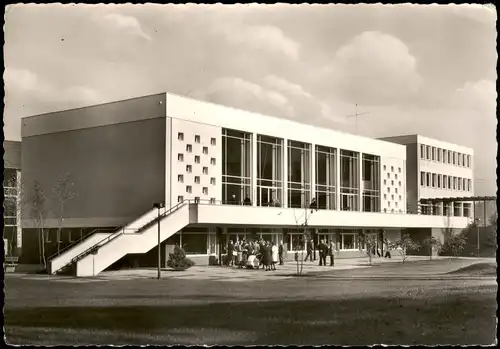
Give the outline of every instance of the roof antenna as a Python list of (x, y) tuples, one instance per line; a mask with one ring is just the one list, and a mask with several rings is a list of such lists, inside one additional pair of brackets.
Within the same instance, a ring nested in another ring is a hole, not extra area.
[(358, 113), (358, 104), (356, 104), (355, 107), (355, 114), (351, 114), (346, 116), (349, 118), (354, 117), (355, 119), (355, 133), (358, 134), (358, 116), (367, 115), (371, 113), (367, 112), (363, 113)]

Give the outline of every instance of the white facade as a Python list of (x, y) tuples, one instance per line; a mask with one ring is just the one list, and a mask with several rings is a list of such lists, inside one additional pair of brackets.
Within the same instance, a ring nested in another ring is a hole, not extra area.
[[(281, 152), (280, 156), (282, 167), (281, 177), (283, 194), (280, 201), (287, 207), (288, 157), (288, 141), (302, 142), (309, 146), (309, 158), (305, 160), (309, 162), (310, 174), (309, 198), (315, 197), (316, 179), (316, 146), (335, 148), (337, 165), (335, 178), (337, 211), (341, 200), (340, 193), (339, 156), (341, 149), (357, 153), (358, 169), (359, 178), (355, 195), (358, 195), (357, 211), (363, 211), (362, 199), (364, 186), (361, 166), (364, 153), (379, 157), (380, 170), (378, 174), (380, 182), (378, 190), (379, 200), (377, 212), (398, 213), (406, 213), (406, 179), (405, 175), (406, 147), (397, 144), (340, 132), (279, 118), (259, 114), (194, 100), (173, 94), (166, 95), (167, 136), (167, 170), (166, 197), (167, 207), (173, 206), (181, 199), (192, 199), (199, 198), (203, 201), (221, 201), (222, 172), (220, 162), (222, 156), (221, 137), (224, 129), (236, 130), (251, 134), (251, 192), (250, 199), (255, 207), (257, 200), (257, 135), (276, 137), (282, 140)], [(202, 153), (203, 146), (208, 147), (209, 154)], [(197, 136), (203, 144), (194, 143)], [(192, 173), (185, 167), (192, 164)], [(204, 167), (209, 169), (209, 175), (203, 172)], [(187, 145), (193, 145), (190, 153), (187, 149)], [(194, 162), (198, 155), (201, 163)], [(183, 140), (178, 139), (182, 134)]]

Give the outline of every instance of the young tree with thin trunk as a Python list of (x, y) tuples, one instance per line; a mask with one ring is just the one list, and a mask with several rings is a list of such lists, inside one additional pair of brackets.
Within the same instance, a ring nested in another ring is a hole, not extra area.
[(407, 254), (408, 250), (415, 250), (419, 248), (420, 246), (417, 242), (413, 241), (408, 233), (403, 233), (400, 240), (395, 241), (390, 243), (390, 248), (396, 250), (400, 255), (402, 259), (403, 264), (408, 257)]
[(371, 235), (367, 235), (363, 233), (359, 233), (359, 241), (361, 245), (365, 244), (366, 251), (370, 266), (372, 265), (373, 251), (374, 247), (375, 249), (377, 245), (377, 240), (375, 236)]
[(40, 261), (44, 266), (45, 270), (47, 266), (45, 251), (45, 244), (46, 240), (45, 235), (45, 222), (48, 210), (47, 205), (47, 198), (39, 181), (35, 180), (33, 184), (32, 192), (29, 201), (31, 212), (31, 217), (35, 224), (38, 230), (38, 236), (40, 257)]
[(56, 205), (58, 209), (58, 218), (57, 241), (57, 254), (60, 250), (61, 235), (64, 217), (65, 209), (68, 203), (77, 197), (77, 193), (73, 190), (74, 186), (74, 182), (72, 180), (71, 171), (67, 169), (59, 179), (58, 179), (53, 188), (53, 191), (55, 195)]

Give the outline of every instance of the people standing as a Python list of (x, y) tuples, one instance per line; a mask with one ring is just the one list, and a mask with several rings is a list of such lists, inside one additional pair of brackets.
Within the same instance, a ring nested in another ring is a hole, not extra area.
[(329, 244), (329, 248), (328, 250), (330, 258), (330, 266), (334, 266), (334, 262), (335, 258), (334, 255), (336, 247), (334, 241), (333, 243), (333, 239)]
[(328, 247), (325, 243), (324, 240), (321, 240), (319, 246), (318, 244), (319, 256), (320, 259), (319, 264), (321, 266), (326, 266), (326, 256), (328, 252)]
[(279, 264), (281, 265), (285, 264), (283, 262), (284, 248), (283, 241), (280, 241), (279, 248), (278, 247), (279, 260)]
[(265, 271), (269, 271), (271, 267), (272, 259), (272, 255), (271, 246), (268, 244), (270, 243), (265, 243), (264, 246), (264, 263)]
[(230, 240), (228, 244), (228, 248), (227, 249), (228, 253), (227, 258), (228, 263), (226, 264), (229, 266), (234, 266), (234, 246), (232, 240)]

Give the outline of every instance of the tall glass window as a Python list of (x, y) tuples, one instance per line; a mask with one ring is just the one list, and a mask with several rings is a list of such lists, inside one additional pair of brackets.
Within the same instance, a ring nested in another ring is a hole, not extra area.
[(359, 153), (345, 150), (340, 150), (340, 200), (341, 210), (352, 211), (357, 211), (359, 206), (359, 201), (358, 197), (359, 193), (359, 161), (358, 163)]
[(222, 144), (222, 197), (223, 203), (238, 205), (243, 203), (245, 199), (251, 199), (251, 151), (252, 147), (251, 142), (251, 134), (239, 131), (223, 129)]
[(281, 207), (282, 203), (283, 182), (282, 167), (282, 139), (259, 135), (257, 137), (257, 206), (274, 206)]
[(17, 242), (18, 214), (19, 204), (18, 199), (17, 176), (17, 170), (13, 169), (5, 169), (4, 174), (3, 187), (5, 200), (4, 203), (4, 237), (7, 241), (5, 248), (5, 252), (9, 255), (14, 254), (17, 246)]
[(362, 164), (363, 186), (363, 211), (368, 212), (380, 212), (380, 158), (377, 156), (367, 154), (363, 154), (362, 158), (363, 162)]
[(288, 141), (288, 206), (293, 208), (306, 207), (310, 201), (311, 178), (310, 174), (311, 170), (310, 153), (310, 144), (293, 141)]
[(319, 209), (328, 209), (332, 210), (336, 208), (336, 175), (337, 171), (336, 166), (336, 150), (332, 148), (320, 146), (316, 146), (316, 162), (315, 166), (316, 184), (315, 197)]

